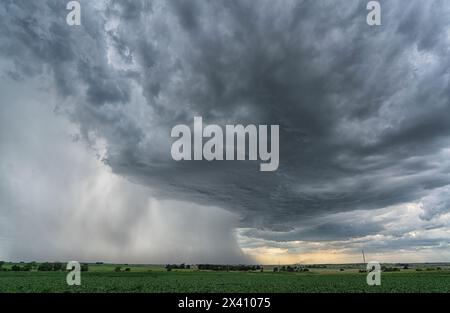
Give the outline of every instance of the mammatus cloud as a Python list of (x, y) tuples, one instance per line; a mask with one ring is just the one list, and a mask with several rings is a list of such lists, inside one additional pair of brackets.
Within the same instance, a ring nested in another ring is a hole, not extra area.
[[(239, 227), (249, 229), (248, 237), (281, 242), (307, 241), (348, 242), (362, 237), (368, 240), (387, 231), (386, 221), (373, 220), (376, 212), (401, 205), (422, 204), (411, 227), (420, 230), (426, 227), (421, 220), (443, 220), (448, 212), (445, 190), (450, 183), (449, 140), (450, 131), (448, 58), (450, 5), (445, 1), (382, 2), (383, 24), (379, 27), (368, 27), (366, 23), (366, 1), (259, 1), (255, 3), (243, 1), (82, 1), (82, 26), (74, 28), (65, 24), (65, 3), (49, 0), (30, 3), (26, 1), (4, 1), (0, 7), (0, 29), (4, 75), (21, 82), (35, 76), (46, 79), (62, 101), (58, 108), (80, 127), (81, 137), (91, 143), (104, 141), (106, 151), (104, 159), (114, 173), (154, 190), (158, 198), (223, 208), (240, 216)], [(280, 124), (280, 165), (277, 172), (260, 173), (256, 162), (174, 162), (170, 155), (170, 128), (179, 123), (191, 125), (194, 116), (202, 116), (207, 124)], [(405, 249), (413, 249), (417, 246), (448, 247), (448, 240), (437, 237), (400, 241)], [(362, 216), (347, 215), (353, 212), (368, 212)], [(385, 251), (393, 242), (386, 239)], [(436, 227), (447, 230), (445, 223)], [(396, 235), (407, 238), (408, 232)]]

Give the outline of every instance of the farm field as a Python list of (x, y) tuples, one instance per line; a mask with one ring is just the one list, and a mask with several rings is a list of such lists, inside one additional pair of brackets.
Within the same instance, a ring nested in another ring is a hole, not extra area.
[(107, 265), (97, 266), (90, 266), (89, 272), (82, 272), (81, 286), (66, 286), (66, 272), (16, 272), (8, 271), (0, 272), (0, 292), (4, 293), (25, 292), (47, 293), (52, 292), (62, 293), (69, 292), (117, 293), (122, 292), (153, 293), (176, 293), (214, 292), (221, 293), (225, 292), (236, 293), (244, 292), (257, 293), (308, 293), (335, 292), (339, 293), (384, 292), (388, 293), (405, 292), (450, 292), (450, 271), (446, 270), (436, 271), (420, 271), (408, 270), (400, 272), (394, 272), (382, 273), (382, 286), (370, 286), (366, 285), (366, 274), (355, 271), (315, 270), (306, 273), (240, 272), (221, 272), (186, 270), (176, 270), (168, 272), (154, 266), (137, 266), (131, 267), (129, 272), (114, 272), (114, 267)]

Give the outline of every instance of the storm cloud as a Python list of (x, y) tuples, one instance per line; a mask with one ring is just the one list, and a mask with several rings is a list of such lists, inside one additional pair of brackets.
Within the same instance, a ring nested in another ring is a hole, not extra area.
[[(101, 160), (116, 174), (134, 183), (152, 189), (156, 197), (228, 210), (240, 218), (237, 228), (250, 229), (245, 236), (278, 242), (301, 241), (333, 242), (378, 235), (388, 231), (387, 221), (373, 218), (379, 210), (414, 203), (419, 206), (415, 227), (424, 228), (422, 221), (440, 220), (450, 213), (447, 190), (450, 183), (450, 107), (449, 88), (450, 4), (446, 1), (382, 1), (382, 26), (371, 27), (366, 24), (366, 1), (329, 0), (311, 1), (290, 0), (276, 1), (80, 1), (82, 9), (82, 26), (74, 27), (65, 24), (65, 1), (35, 1), (5, 0), (0, 6), (0, 49), (4, 79), (22, 81), (39, 77), (59, 96), (58, 111), (79, 127), (80, 138), (92, 145), (101, 140), (106, 150)], [(174, 162), (170, 155), (170, 129), (178, 123), (192, 125), (194, 116), (201, 116), (207, 124), (280, 124), (280, 164), (277, 172), (263, 173), (258, 170), (259, 162)], [(413, 238), (409, 241), (399, 241), (405, 248), (429, 244)], [(448, 246), (450, 241), (440, 238), (427, 238), (432, 244)], [(370, 212), (361, 216), (345, 215), (353, 212)]]

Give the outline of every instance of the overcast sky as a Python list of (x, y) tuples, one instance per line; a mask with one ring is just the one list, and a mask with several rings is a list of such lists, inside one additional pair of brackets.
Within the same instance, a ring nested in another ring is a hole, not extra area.
[[(226, 263), (361, 262), (360, 250), (364, 248), (369, 258), (381, 261), (450, 261), (450, 4), (447, 0), (413, 1), (382, 1), (382, 26), (367, 26), (367, 1), (348, 0), (168, 1), (121, 0), (81, 1), (81, 27), (66, 24), (66, 0), (2, 0), (0, 8), (0, 259), (23, 260), (92, 260), (153, 263), (180, 262), (205, 262)], [(194, 116), (202, 116), (205, 124), (280, 124), (280, 165), (276, 172), (259, 172), (259, 162), (228, 161), (214, 162), (200, 161), (174, 162), (170, 154), (170, 130), (177, 124), (193, 125)]]

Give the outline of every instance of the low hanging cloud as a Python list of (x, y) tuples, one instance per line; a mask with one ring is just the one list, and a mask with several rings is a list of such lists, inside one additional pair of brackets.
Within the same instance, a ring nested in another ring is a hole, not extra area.
[[(406, 3), (382, 1), (382, 27), (369, 27), (366, 23), (366, 1), (241, 1), (81, 1), (83, 24), (78, 28), (65, 24), (65, 1), (7, 1), (0, 5), (0, 52), (4, 63), (3, 72), (9, 79), (23, 81), (33, 77), (44, 77), (62, 100), (58, 109), (80, 128), (81, 138), (92, 144), (99, 140), (105, 142), (104, 162), (118, 175), (154, 190), (157, 198), (223, 208), (239, 216), (239, 227), (269, 230), (288, 234), (290, 240), (317, 239), (330, 240), (334, 237), (354, 238), (381, 232), (386, 226), (369, 221), (346, 229), (347, 220), (329, 220), (326, 216), (343, 217), (339, 213), (377, 210), (407, 203), (416, 203), (433, 196), (433, 200), (425, 200), (422, 218), (427, 219), (448, 208), (442, 199), (450, 182), (450, 116), (448, 60), (450, 5), (445, 1), (410, 1)], [(170, 155), (170, 129), (178, 123), (192, 125), (194, 116), (202, 116), (207, 124), (280, 124), (280, 165), (277, 172), (261, 173), (256, 162), (174, 162)]]

